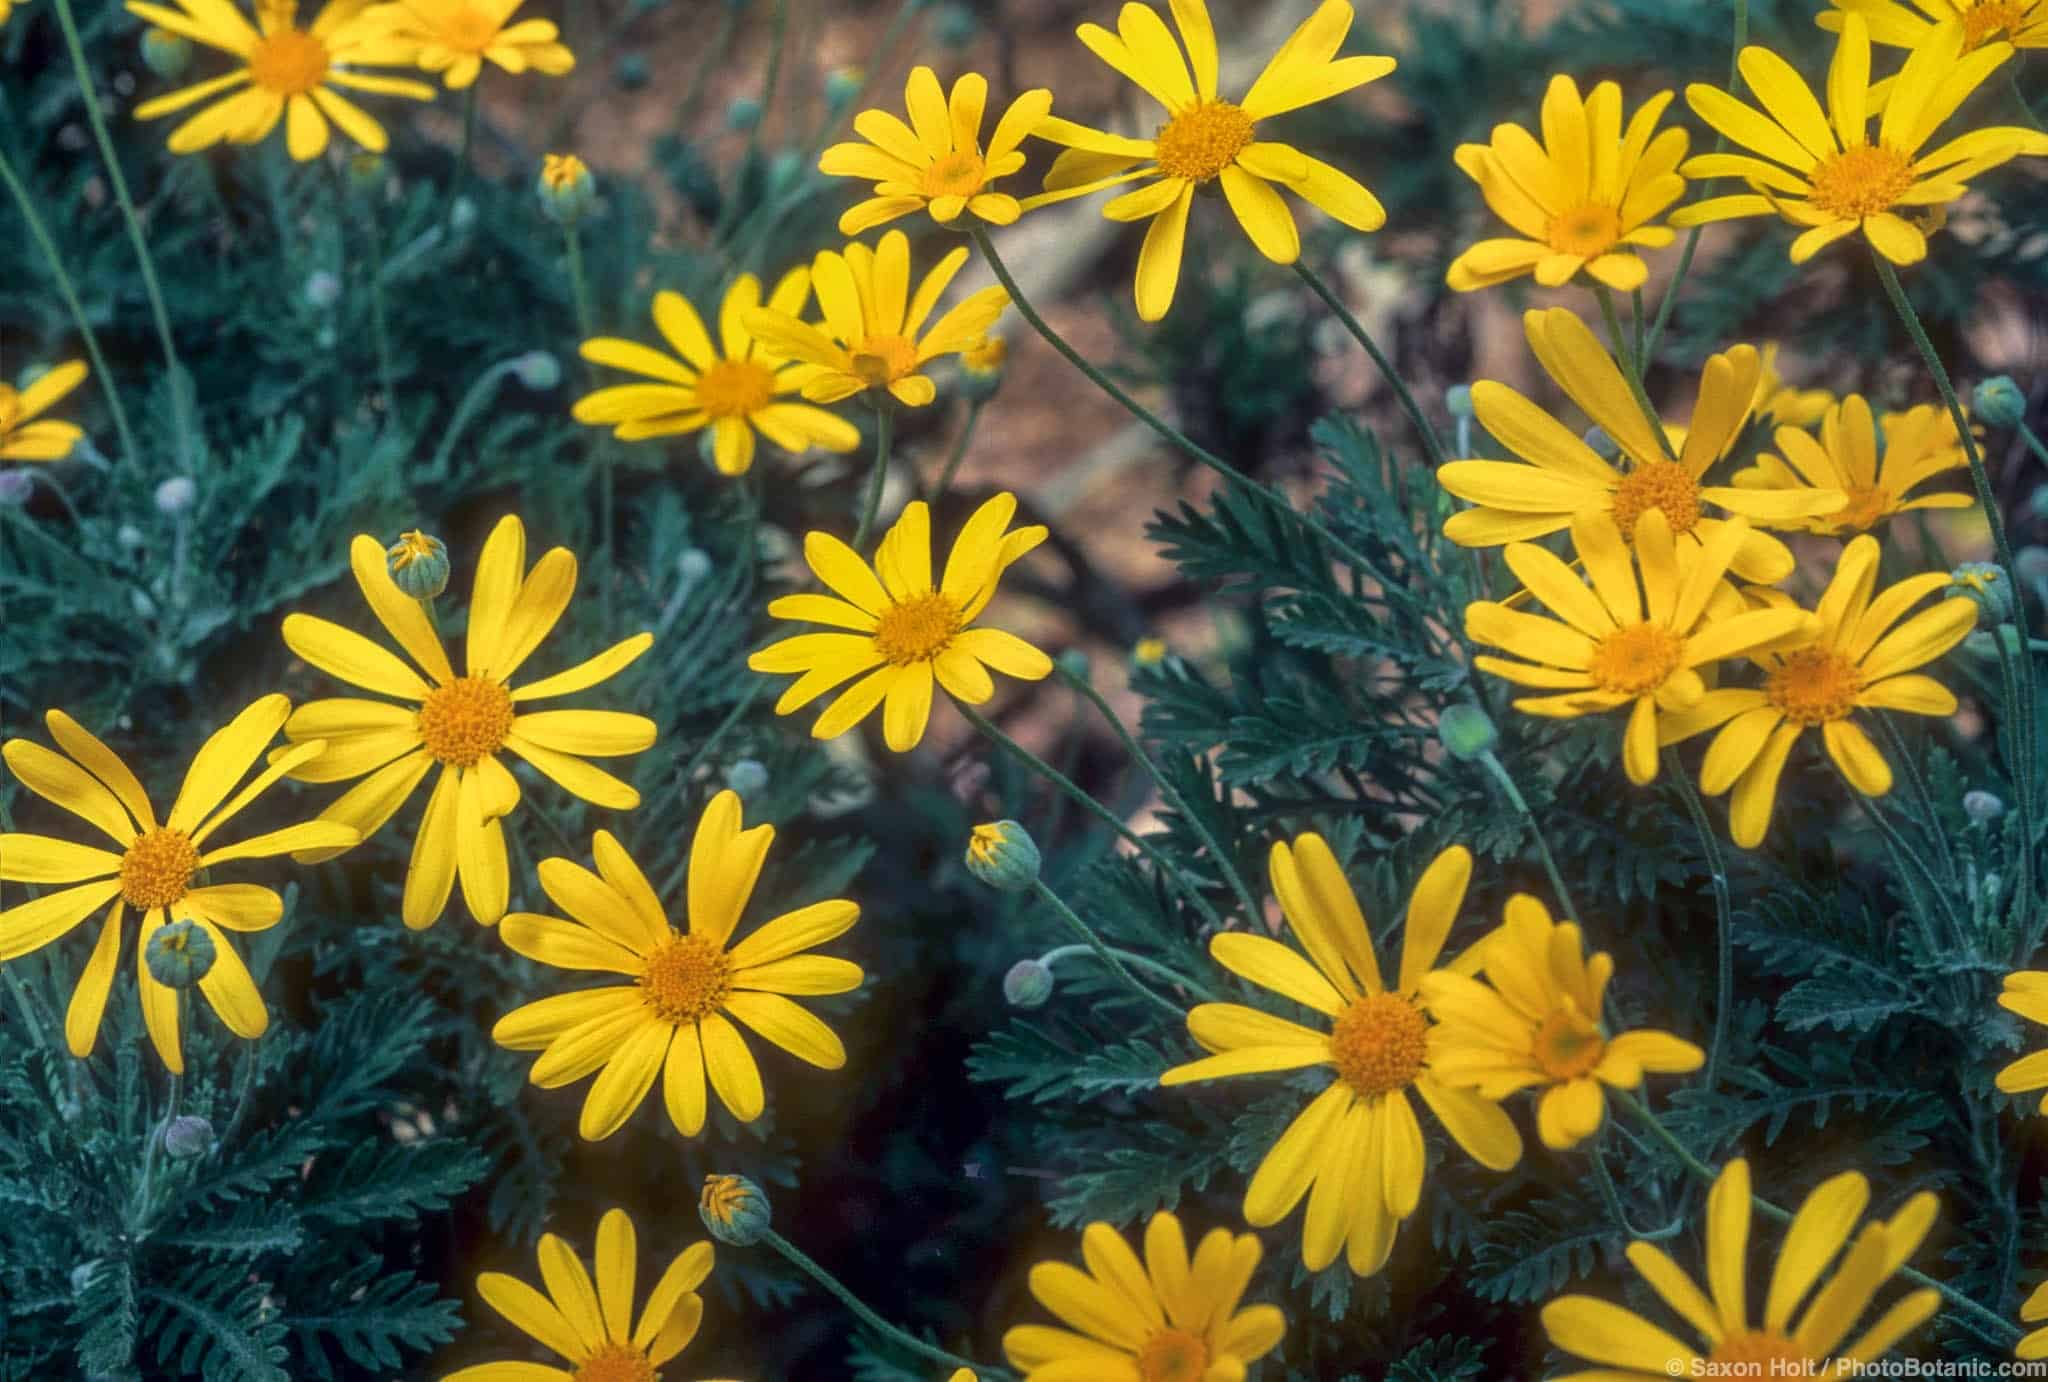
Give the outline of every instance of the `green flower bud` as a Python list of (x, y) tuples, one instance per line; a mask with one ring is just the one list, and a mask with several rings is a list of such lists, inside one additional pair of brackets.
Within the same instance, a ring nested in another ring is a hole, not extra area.
[(1016, 963), (1006, 972), (1002, 985), (1005, 998), (1010, 1006), (1022, 1009), (1034, 1009), (1043, 1005), (1051, 996), (1055, 987), (1055, 977), (1052, 968), (1038, 959), (1026, 959)]
[(979, 18), (969, 6), (956, 2), (946, 6), (938, 16), (934, 26), (935, 36), (941, 44), (953, 48), (962, 48), (973, 42), (979, 34), (981, 26)]
[(865, 73), (857, 67), (842, 66), (835, 68), (827, 75), (824, 85), (824, 94), (829, 108), (835, 113), (842, 111), (860, 94), (865, 82)]
[(2009, 376), (1999, 375), (1980, 382), (1972, 392), (1971, 409), (1977, 418), (1993, 427), (2010, 428), (2022, 424), (2026, 410), (2026, 396)]
[(346, 165), (347, 179), (353, 190), (366, 195), (381, 191), (384, 186), (388, 168), (382, 154), (368, 151), (359, 151), (348, 159)]
[[(621, 58), (615, 68), (615, 79), (621, 87), (627, 90), (637, 90), (646, 86), (651, 78), (651, 69), (644, 55), (632, 53)], [(735, 0), (735, 4), (744, 4), (747, 0)]]
[(544, 350), (532, 350), (510, 360), (511, 370), (522, 386), (531, 391), (540, 392), (551, 390), (558, 386), (561, 380), (561, 366), (556, 356)]
[(451, 568), (444, 543), (417, 529), (405, 533), (387, 549), (387, 567), (394, 582), (403, 593), (416, 600), (430, 600), (441, 594), (448, 584)]
[(994, 397), (1004, 381), (1007, 358), (1007, 341), (1000, 333), (992, 331), (985, 334), (979, 342), (959, 355), (959, 377), (962, 393), (973, 402), (985, 402)]
[(1974, 823), (1982, 825), (1996, 820), (2004, 815), (2006, 808), (2004, 802), (1993, 793), (1981, 790), (1972, 790), (1965, 793), (1962, 799), (1962, 806), (1966, 815)]
[(1056, 666), (1061, 674), (1077, 681), (1087, 682), (1091, 668), (1090, 660), (1086, 652), (1077, 648), (1069, 648), (1061, 652), (1055, 660)]
[(1468, 419), (1477, 415), (1470, 387), (1464, 383), (1449, 387), (1445, 392), (1444, 401), (1446, 409), (1454, 419)]
[(545, 155), (536, 186), (544, 214), (561, 226), (573, 225), (587, 213), (594, 203), (596, 194), (594, 180), (584, 163), (575, 154)]
[(32, 474), (25, 468), (15, 468), (0, 472), (0, 506), (13, 506), (25, 504), (33, 491), (34, 483)]
[(174, 476), (161, 482), (154, 491), (154, 503), (159, 512), (167, 516), (174, 517), (183, 513), (191, 507), (196, 497), (196, 484), (189, 476)]
[(2000, 625), (2011, 615), (2013, 593), (2002, 569), (1994, 564), (1983, 562), (1968, 562), (1952, 570), (1945, 592), (1948, 596), (1969, 598), (1977, 605), (1980, 625)]
[(1484, 711), (1474, 705), (1461, 704), (1448, 707), (1442, 712), (1439, 722), (1439, 737), (1447, 752), (1460, 761), (1474, 761), (1491, 752), (1499, 741), (1498, 729)]
[(1602, 428), (1595, 426), (1588, 429), (1583, 435), (1583, 440), (1586, 446), (1604, 459), (1613, 460), (1620, 456), (1620, 448), (1611, 436)]
[(162, 1130), (162, 1139), (165, 1152), (174, 1159), (185, 1160), (203, 1156), (213, 1147), (215, 1139), (213, 1127), (205, 1118), (194, 1115), (182, 1115), (167, 1121)]
[(700, 1217), (710, 1235), (719, 1242), (733, 1246), (749, 1246), (758, 1242), (771, 1226), (771, 1204), (760, 1186), (746, 1177), (734, 1175), (708, 1175), (699, 1202)]
[(141, 43), (142, 56), (145, 64), (153, 74), (168, 81), (174, 81), (183, 76), (190, 64), (194, 49), (190, 39), (158, 27), (152, 26), (145, 31)]
[(210, 972), (216, 958), (215, 944), (210, 934), (189, 920), (180, 919), (159, 928), (148, 942), (145, 952), (146, 965), (152, 977), (165, 986), (180, 990), (193, 987)]
[(758, 127), (763, 111), (759, 101), (750, 97), (739, 97), (730, 102), (726, 112), (726, 124), (729, 129), (738, 132), (749, 132)]
[(973, 827), (965, 858), (967, 868), (979, 881), (999, 891), (1012, 892), (1029, 889), (1038, 879), (1042, 861), (1039, 849), (1025, 828), (1013, 820), (1004, 820)]
[(734, 762), (725, 770), (724, 778), (728, 787), (743, 798), (754, 796), (766, 788), (770, 780), (769, 770), (758, 759), (744, 758)]

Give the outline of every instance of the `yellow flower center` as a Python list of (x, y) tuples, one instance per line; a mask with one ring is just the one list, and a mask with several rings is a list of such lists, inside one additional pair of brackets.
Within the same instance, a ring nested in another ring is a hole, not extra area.
[(944, 651), (960, 628), (962, 611), (951, 599), (939, 592), (930, 592), (893, 605), (880, 615), (874, 637), (877, 649), (891, 665), (900, 666), (932, 660)]
[(1576, 1004), (1566, 997), (1563, 1007), (1553, 1011), (1542, 1023), (1534, 1039), (1533, 1052), (1537, 1064), (1554, 1080), (1568, 1080), (1584, 1075), (1595, 1067), (1604, 1055), (1605, 1042), (1596, 1023), (1580, 1012)]
[(551, 191), (560, 192), (568, 189), (588, 176), (587, 166), (575, 154), (544, 154), (541, 177), (543, 184)]
[(711, 1215), (722, 1225), (728, 1225), (750, 1196), (739, 1177), (732, 1175), (707, 1175), (700, 1197), (700, 1209)]
[[(1755, 1365), (1753, 1375), (1770, 1376), (1768, 1365), (1775, 1363), (1805, 1364), (1812, 1360), (1809, 1355), (1798, 1348), (1788, 1336), (1769, 1330), (1746, 1330), (1726, 1335), (1714, 1348), (1708, 1359), (1709, 1363)], [(1803, 1371), (1784, 1370), (1782, 1375), (1793, 1376), (1804, 1375)], [(1724, 1374), (1733, 1375), (1735, 1370), (1721, 1369)]]
[(1547, 241), (1550, 247), (1560, 253), (1591, 258), (1607, 251), (1621, 238), (1622, 228), (1618, 211), (1613, 207), (1589, 203), (1572, 209), (1550, 220), (1547, 229)]
[(436, 30), (436, 37), (448, 47), (470, 53), (482, 53), (497, 37), (501, 26), (487, 11), (473, 4), (462, 4), (442, 16)]
[(426, 749), (441, 763), (467, 768), (496, 751), (509, 734), (514, 716), (512, 698), (506, 688), (485, 678), (465, 676), (430, 691), (418, 713), (418, 725)]
[(1684, 641), (1661, 624), (1643, 623), (1622, 628), (1603, 637), (1597, 644), (1587, 670), (1600, 690), (1633, 696), (1658, 689), (1681, 665)]
[(2028, 17), (2035, 0), (1984, 0), (1964, 11), (1963, 18), (1966, 48), (1975, 48), (2001, 33), (2014, 34)]
[(1661, 510), (1674, 535), (1688, 534), (1695, 528), (1701, 515), (1698, 485), (1682, 465), (1668, 460), (1655, 460), (1635, 467), (1623, 480), (1612, 496), (1612, 515), (1625, 538), (1633, 539), (1636, 523), (1641, 514), (1653, 508)]
[(1415, 1003), (1394, 993), (1381, 992), (1353, 1002), (1336, 1018), (1331, 1037), (1331, 1056), (1341, 1078), (1363, 1095), (1384, 1094), (1407, 1087), (1421, 1071), (1427, 1052), (1427, 1023)]
[(970, 197), (980, 191), (985, 181), (985, 165), (983, 159), (971, 150), (960, 150), (937, 158), (924, 172), (922, 179), (922, 192), (929, 198), (949, 196)]
[(1886, 146), (1865, 144), (1849, 148), (1822, 161), (1808, 176), (1813, 189), (1812, 203), (1836, 216), (1847, 219), (1859, 219), (1887, 210), (1914, 184), (1910, 159)]
[(774, 375), (767, 367), (750, 360), (720, 360), (701, 373), (695, 388), (699, 407), (713, 418), (745, 418), (768, 406), (774, 398)]
[(1153, 1333), (1146, 1341), (1136, 1356), (1137, 1372), (1143, 1382), (1199, 1382), (1210, 1362), (1208, 1347), (1202, 1339), (1188, 1332), (1170, 1328)]
[(168, 828), (160, 828), (143, 834), (127, 847), (119, 874), (122, 895), (129, 904), (140, 909), (165, 907), (183, 897), (199, 861), (199, 853), (185, 832)]
[(257, 87), (281, 96), (304, 95), (320, 86), (328, 71), (330, 56), (327, 47), (311, 34), (294, 28), (282, 28), (259, 40), (248, 54), (248, 69), (251, 79)]
[(629, 1343), (613, 1341), (603, 1345), (577, 1368), (573, 1374), (574, 1382), (655, 1382), (658, 1374), (644, 1353)]
[(732, 989), (733, 966), (720, 945), (697, 935), (674, 935), (647, 956), (638, 983), (644, 1004), (664, 1020), (677, 1024), (699, 1020), (718, 1010)]
[(917, 364), (915, 347), (902, 336), (867, 336), (850, 348), (852, 373), (863, 380), (869, 388), (882, 388), (913, 373)]
[(10, 385), (0, 383), (0, 438), (4, 438), (14, 427), (20, 419), (21, 415), (18, 392)]
[(1226, 101), (1209, 101), (1186, 109), (1157, 130), (1155, 139), (1156, 161), (1164, 174), (1197, 182), (1207, 182), (1222, 172), (1254, 138), (1254, 121), (1239, 106)]
[(1764, 689), (1769, 702), (1789, 719), (1803, 725), (1817, 725), (1848, 717), (1862, 688), (1862, 674), (1855, 662), (1831, 648), (1816, 646), (1791, 651), (1769, 675)]
[(1843, 509), (1822, 519), (1834, 532), (1846, 529), (1866, 530), (1892, 510), (1892, 496), (1888, 490), (1880, 486), (1855, 486), (1848, 489), (1849, 504)]
[(993, 858), (995, 850), (1002, 845), (1005, 833), (999, 824), (988, 823), (975, 826), (971, 829), (968, 849), (973, 858), (980, 862), (986, 862)]

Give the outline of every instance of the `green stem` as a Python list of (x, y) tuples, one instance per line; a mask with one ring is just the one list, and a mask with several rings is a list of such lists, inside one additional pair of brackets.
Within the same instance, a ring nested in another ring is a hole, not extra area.
[(977, 1376), (989, 1379), (1008, 1379), (1013, 1376), (1007, 1371), (955, 1355), (926, 1343), (884, 1320), (820, 1265), (772, 1229), (764, 1229), (760, 1241), (772, 1248), (842, 1303), (866, 1327), (899, 1347), (948, 1367), (972, 1369)]
[(1645, 313), (1642, 291), (1640, 287), (1631, 290), (1631, 350), (1639, 368), (1647, 370), (1650, 362), (1644, 351)]
[(133, 468), (138, 458), (138, 450), (116, 382), (62, 259), (27, 190), (4, 155), (0, 153), (0, 181), (5, 183), (49, 268), (53, 281), (79, 332), (106, 400), (128, 464)]
[(41, 1047), (45, 1041), (44, 1031), (27, 986), (11, 963), (0, 966), (0, 974), (4, 974), (9, 987), (19, 1008), (32, 1046)]
[[(1663, 294), (1653, 323), (1637, 356), (1647, 363), (1654, 359), (1657, 345), (1676, 304), (1681, 286), (1690, 271), (1704, 227), (1694, 226), (1688, 232), (1674, 276)], [(1733, 41), (1726, 91), (1733, 96), (1740, 80), (1739, 57), (1747, 41), (1748, 15), (1748, 0), (1733, 0)], [(1726, 151), (1726, 136), (1717, 136), (1713, 153)]]
[(2037, 130), (2042, 130), (2044, 126), (2041, 120), (2025, 97), (2018, 81), (2017, 63), (2008, 70), (2008, 85), (2015, 102), (2023, 113), (2027, 123)]
[(2022, 421), (2016, 424), (2018, 432), (2026, 446), (2044, 465), (2048, 465), (2048, 446)]
[[(1019, 314), (1068, 362), (1153, 432), (1191, 458), (1307, 529), (1359, 570), (1375, 579), (1389, 599), (1399, 600), (1426, 614), (1406, 584), (1381, 571), (1368, 557), (1338, 537), (1311, 514), (1296, 509), (1288, 501), (1225, 462), (1143, 406), (1071, 346), (1041, 316), (1024, 295), (983, 228), (978, 223), (967, 230), (994, 275), (1008, 293)], [(1452, 631), (1461, 643), (1465, 640), (1461, 627)]]
[[(2015, 603), (2021, 600), (2021, 586), (1999, 503), (1963, 405), (1922, 323), (1904, 291), (1889, 261), (1873, 249), (1872, 260), (1889, 299), (1913, 340), (1950, 413), (1968, 463), (1973, 486), (1991, 532), (1996, 556)], [(2018, 774), (2015, 784), (2027, 851), (2034, 849), (2033, 831), (2036, 751), (2033, 742), (2036, 688), (2031, 658), (2023, 655), (2016, 666), (2019, 700), (2005, 709), (2024, 770)]]
[(745, 163), (752, 164), (758, 156), (762, 126), (770, 109), (778, 84), (786, 43), (788, 16), (788, 0), (775, 0), (770, 47), (759, 100), (761, 115), (750, 132)]
[(983, 399), (975, 399), (970, 403), (969, 410), (961, 431), (942, 469), (937, 485), (931, 492), (931, 497), (935, 500), (942, 497), (948, 490), (968, 448), (985, 404)]
[(184, 372), (175, 344), (165, 301), (141, 221), (113, 145), (87, 65), (70, 0), (55, 0), (55, 8), (81, 93), (87, 116), (124, 220), (126, 231), (137, 255), (156, 331), (171, 376), (174, 422), (179, 442), (179, 470), (185, 474), (193, 470), (192, 424)]
[(1149, 1002), (1163, 1009), (1177, 1021), (1185, 1020), (1186, 1012), (1184, 1008), (1141, 984), (1118, 956), (1084, 920), (1048, 886), (1042, 880), (1034, 879), (1031, 886), (1034, 896), (1053, 909), (1077, 936), (1125, 986)]
[(478, 117), (478, 90), (481, 79), (481, 75), (463, 93), (461, 140), (455, 169), (451, 178), (442, 218), (444, 232), (452, 235), (454, 207), (469, 179)]
[[(1855, 786), (1830, 758), (1830, 763), (1845, 789), (1885, 838), (1900, 863), (1910, 865), (1919, 875), (1930, 897), (1941, 910), (1953, 934), (1959, 941), (1966, 934), (1961, 920), (1949, 900), (1948, 891), (1926, 862), (1871, 799)], [(1930, 927), (1925, 930), (1926, 942), (1931, 951), (1938, 952), (1943, 946)]]
[[(1107, 952), (1125, 963), (1148, 971), (1171, 983), (1188, 989), (1206, 1001), (1214, 1001), (1214, 991), (1205, 985), (1163, 963), (1120, 947), (1104, 946)], [(1097, 947), (1091, 944), (1082, 943), (1058, 946), (1040, 956), (1038, 962), (1050, 968), (1059, 960), (1085, 954), (1097, 954)]]
[(1716, 906), (1717, 930), (1717, 995), (1715, 1016), (1702, 1078), (1705, 1090), (1715, 1089), (1727, 1041), (1733, 1008), (1732, 975), (1732, 907), (1724, 856), (1701, 801), (1674, 748), (1664, 752), (1665, 769), (1677, 782), (1688, 814), (1698, 836), (1707, 865)]
[(1652, 1231), (1638, 1230), (1630, 1221), (1623, 1206), (1617, 1189), (1605, 1161), (1600, 1138), (1596, 1137), (1588, 1142), (1589, 1159), (1594, 1175), (1595, 1182), (1610, 1216), (1626, 1236), (1639, 1241), (1658, 1241), (1674, 1237), (1684, 1228), (1683, 1216), (1675, 1218), (1672, 1223), (1663, 1229)]
[[(2008, 1345), (2020, 1338), (2024, 1331), (2006, 1319), (1945, 1284), (1909, 1266), (1901, 1265), (1896, 1273), (1917, 1285), (1935, 1290), (1953, 1307), (1962, 1311), (1993, 1331), (1989, 1336)], [(1718, 1181), (1719, 1173), (1698, 1158), (1641, 1102), (1625, 1090), (1609, 1088), (1608, 1095), (1626, 1109), (1696, 1177), (1710, 1184)], [(1790, 1212), (1759, 1196), (1752, 1195), (1752, 1205), (1756, 1211), (1777, 1222), (1789, 1223), (1793, 1217)]]
[(1294, 270), (1336, 316), (1365, 350), (1398, 397), (1399, 401), (1425, 446), (1433, 469), (1442, 465), (1449, 459), (1440, 439), (1391, 361), (1385, 356), (1363, 326), (1305, 260), (1297, 259), (1293, 265)]
[(444, 429), (428, 472), (436, 479), (447, 475), (456, 446), (473, 420), (490, 400), (499, 381), (517, 371), (514, 362), (506, 361), (491, 366), (482, 372), (465, 393)]
[(1623, 365), (1623, 372), (1635, 401), (1665, 453), (1666, 459), (1675, 462), (1677, 458), (1660, 415), (1648, 396), (1643, 377), (1642, 365), (1630, 350), (1610, 290), (1603, 285), (1596, 285), (1595, 291), (1608, 332)]
[(1489, 749), (1481, 755), (1479, 760), (1500, 787), (1516, 811), (1522, 816), (1537, 847), (1547, 876), (1566, 917), (1584, 924), (1586, 919), (1579, 911), (1562, 877), (1541, 826), (1513, 779), (1495, 753)]
[(864, 551), (878, 514), (892, 447), (894, 410), (885, 402), (877, 405), (875, 450), (852, 545), (856, 552)]
[(962, 715), (990, 740), (1006, 750), (1131, 844), (1181, 890), (1209, 924), (1217, 929), (1226, 929), (1223, 920), (1195, 885), (1157, 849), (1083, 789), (1047, 762), (1018, 743), (976, 710), (962, 702), (956, 702)]
[(1235, 866), (1232, 856), (1226, 851), (1205, 823), (1128, 728), (1107, 701), (1087, 679), (1062, 665), (1059, 670), (1060, 678), (1092, 704), (1112, 729), (1129, 754), (1145, 769), (1168, 804), (1182, 816), (1217, 862), (1218, 867), (1237, 896), (1247, 924), (1257, 924), (1265, 914)]
[(401, 423), (387, 322), (382, 279), (384, 264), (381, 231), (377, 223), (375, 205), (372, 201), (366, 207), (364, 220), (371, 271), (370, 288), (373, 340), (378, 365), (380, 384), (387, 410)]
[[(563, 225), (566, 265), (571, 284), (573, 302), (580, 336), (587, 341), (595, 335), (594, 316), (578, 227), (572, 219)], [(607, 564), (616, 566), (613, 449), (605, 438), (600, 438), (595, 447), (599, 484), (600, 553)], [(605, 623), (609, 626), (614, 579), (607, 579), (604, 584), (601, 610)]]

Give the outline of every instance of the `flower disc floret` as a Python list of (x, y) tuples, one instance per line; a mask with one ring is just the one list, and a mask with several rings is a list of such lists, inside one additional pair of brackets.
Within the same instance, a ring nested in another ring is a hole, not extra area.
[(1569, 1080), (1588, 1074), (1599, 1064), (1605, 1052), (1606, 1042), (1598, 1026), (1566, 996), (1538, 1027), (1532, 1042), (1533, 1057), (1545, 1074), (1554, 1080)]
[(1877, 214), (1897, 204), (1914, 181), (1911, 160), (1886, 146), (1865, 144), (1851, 147), (1822, 160), (1810, 173), (1814, 204), (1842, 218), (1861, 218)]
[(1427, 1022), (1415, 1002), (1395, 994), (1381, 992), (1352, 1003), (1335, 1019), (1331, 1039), (1331, 1056), (1340, 1077), (1362, 1096), (1381, 1095), (1410, 1086), (1423, 1068), (1427, 1054)]
[(657, 1374), (644, 1351), (626, 1342), (613, 1342), (603, 1346), (579, 1366), (572, 1375), (574, 1382), (655, 1382)]
[[(1728, 1365), (1721, 1369), (1723, 1375), (1804, 1375), (1804, 1365), (1812, 1361), (1811, 1356), (1783, 1333), (1768, 1329), (1735, 1331), (1723, 1337), (1713, 1348), (1707, 1360), (1710, 1364)], [(1772, 1364), (1800, 1364), (1800, 1369), (1772, 1368)]]
[(462, 676), (430, 691), (419, 708), (418, 719), (422, 740), (429, 754), (444, 764), (468, 768), (500, 749), (514, 724), (514, 708), (510, 693), (501, 684), (484, 677)]
[(125, 850), (120, 869), (121, 894), (130, 905), (144, 909), (164, 907), (182, 898), (199, 863), (199, 852), (186, 832), (165, 827), (143, 833)]
[(770, 405), (773, 401), (776, 385), (776, 374), (767, 366), (752, 360), (720, 360), (699, 376), (696, 387), (698, 406), (711, 418), (744, 418)]
[(1255, 123), (1238, 104), (1222, 100), (1202, 102), (1181, 112), (1158, 128), (1155, 139), (1157, 161), (1161, 171), (1169, 176), (1203, 184), (1214, 179), (1254, 140)]
[(677, 1024), (699, 1020), (720, 1008), (733, 989), (733, 965), (721, 946), (697, 935), (676, 935), (648, 955), (638, 981), (643, 1003), (666, 1021)]
[(1769, 673), (1765, 685), (1765, 696), (1789, 721), (1806, 726), (1822, 725), (1849, 716), (1863, 687), (1863, 675), (1855, 662), (1833, 647), (1817, 646), (1792, 651)]
[(253, 83), (262, 89), (287, 97), (309, 93), (320, 86), (327, 74), (332, 60), (326, 45), (310, 33), (287, 27), (259, 41), (249, 54), (249, 74)]
[(954, 601), (941, 592), (932, 592), (893, 606), (879, 615), (875, 635), (876, 648), (890, 665), (900, 667), (915, 662), (932, 660), (947, 649), (960, 626), (960, 610)]
[(1684, 467), (1674, 461), (1657, 460), (1640, 464), (1625, 476), (1613, 495), (1612, 512), (1617, 525), (1624, 533), (1632, 533), (1641, 514), (1651, 508), (1661, 509), (1674, 535), (1692, 534), (1702, 516), (1700, 487)]
[(1644, 623), (1616, 630), (1601, 637), (1587, 666), (1594, 683), (1603, 690), (1635, 697), (1661, 687), (1682, 664), (1685, 643), (1669, 629), (1655, 623)]
[(1183, 1330), (1170, 1328), (1153, 1332), (1136, 1354), (1136, 1367), (1141, 1382), (1201, 1382), (1209, 1363), (1209, 1350), (1202, 1339)]

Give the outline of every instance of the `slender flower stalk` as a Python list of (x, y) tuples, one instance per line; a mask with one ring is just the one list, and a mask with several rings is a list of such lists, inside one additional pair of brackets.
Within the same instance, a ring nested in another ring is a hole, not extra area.
[(1185, 1017), (1186, 1011), (1181, 1005), (1158, 994), (1140, 983), (1119, 957), (1083, 919), (1041, 879), (1034, 879), (1031, 885), (1032, 894), (1050, 908), (1125, 986), (1142, 998), (1164, 1010), (1177, 1022)]
[(1715, 1016), (1702, 1078), (1702, 1086), (1710, 1092), (1715, 1086), (1726, 1046), (1733, 1004), (1732, 905), (1725, 861), (1698, 793), (1673, 748), (1665, 748), (1665, 759), (1701, 844), (1716, 905), (1716, 936), (1717, 992)]
[(891, 456), (895, 410), (886, 404), (878, 404), (876, 411), (875, 453), (865, 488), (865, 492), (852, 545), (856, 552), (864, 551), (878, 514)]
[(1009, 1379), (1013, 1376), (1005, 1370), (974, 1362), (928, 1344), (886, 1321), (827, 1270), (770, 1227), (760, 1230), (759, 1242), (769, 1246), (847, 1307), (863, 1325), (900, 1348), (947, 1366), (974, 1369), (983, 1379)]
[(1297, 274), (1334, 313), (1352, 336), (1365, 350), (1397, 396), (1403, 409), (1423, 442), (1432, 466), (1439, 466), (1449, 459), (1441, 440), (1392, 362), (1381, 350), (1363, 326), (1316, 272), (1303, 261), (1297, 259), (1292, 266)]

